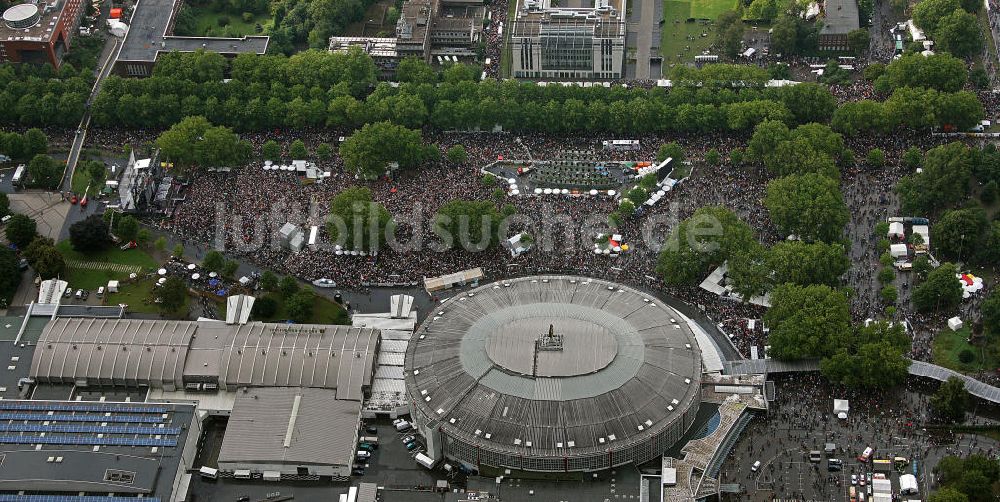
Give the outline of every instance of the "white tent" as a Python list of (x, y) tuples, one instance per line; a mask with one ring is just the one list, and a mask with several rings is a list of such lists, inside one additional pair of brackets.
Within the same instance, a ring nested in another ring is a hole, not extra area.
[(948, 327), (953, 331), (957, 331), (963, 328), (963, 322), (958, 316), (948, 319)]
[(890, 253), (893, 258), (905, 257), (908, 253), (906, 244), (892, 244), (890, 247)]
[(923, 244), (929, 247), (930, 243), (929, 234), (929, 225), (914, 225), (912, 228), (912, 233), (921, 235), (923, 240)]
[(897, 237), (901, 238), (905, 236), (905, 231), (903, 223), (899, 222), (892, 222), (889, 226), (887, 237)]
[(905, 495), (910, 495), (918, 493), (918, 487), (916, 479), (914, 475), (910, 474), (905, 474), (900, 476), (899, 480), (900, 484), (900, 494)]
[(834, 399), (833, 407), (834, 411), (838, 418), (845, 419), (847, 418), (847, 414), (849, 411), (849, 401), (840, 399)]
[(116, 280), (110, 280), (107, 285), (107, 290), (109, 293), (113, 293), (118, 292), (120, 283)]

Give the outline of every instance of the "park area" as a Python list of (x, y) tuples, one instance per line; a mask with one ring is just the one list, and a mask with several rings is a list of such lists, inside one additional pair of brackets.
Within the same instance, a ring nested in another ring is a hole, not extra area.
[(715, 40), (714, 23), (720, 14), (726, 11), (738, 9), (738, 0), (693, 0), (689, 1), (665, 0), (663, 6), (664, 24), (661, 31), (660, 49), (666, 65), (694, 61), (694, 56), (702, 54)]
[(117, 247), (112, 247), (104, 251), (82, 254), (73, 249), (69, 239), (58, 243), (56, 247), (63, 256), (66, 266), (66, 274), (64, 278), (71, 288), (93, 290), (101, 286), (106, 286), (109, 280), (122, 280), (127, 279), (130, 273), (142, 274), (156, 268), (158, 263), (147, 253), (138, 249), (132, 249), (122, 250)]
[[(239, 37), (265, 34), (273, 24), (273, 18), (268, 13), (250, 13), (236, 14), (232, 12), (221, 11), (211, 5), (199, 6), (185, 5), (178, 17), (175, 27), (175, 35), (182, 36)], [(258, 24), (262, 29), (257, 29)]]
[(955, 331), (947, 328), (938, 333), (934, 340), (933, 349), (933, 359), (935, 364), (960, 372), (967, 372), (992, 371), (1000, 367), (1000, 358), (994, 344), (986, 343), (980, 345), (973, 345), (968, 342), (970, 335), (970, 328), (966, 327)]

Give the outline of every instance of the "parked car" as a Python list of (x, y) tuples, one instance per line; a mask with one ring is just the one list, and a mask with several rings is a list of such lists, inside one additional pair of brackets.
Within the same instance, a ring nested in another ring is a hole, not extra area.
[(355, 469), (352, 469), (352, 475), (357, 476), (363, 476), (365, 472), (364, 469), (357, 468), (353, 468)]
[(416, 442), (414, 441), (406, 444), (406, 449), (410, 451), (411, 451), (415, 449), (420, 445)]
[(372, 425), (368, 425), (365, 430), (367, 434), (373, 434), (371, 435), (377, 434), (378, 430), (376, 426)]
[(402, 443), (406, 444), (412, 442), (417, 438), (413, 435), (407, 435), (401, 439)]

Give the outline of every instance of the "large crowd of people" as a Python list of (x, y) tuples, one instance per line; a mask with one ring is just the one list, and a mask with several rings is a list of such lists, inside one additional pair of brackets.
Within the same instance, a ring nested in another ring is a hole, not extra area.
[[(810, 373), (776, 378), (775, 396), (768, 414), (755, 419), (729, 454), (720, 473), (721, 483), (739, 483), (746, 487), (750, 500), (799, 500), (840, 499), (850, 485), (850, 478), (871, 470), (870, 466), (855, 460), (867, 446), (873, 448), (876, 458), (904, 457), (908, 463), (918, 462), (920, 473), (949, 455), (967, 456), (975, 453), (993, 458), (1000, 449), (996, 440), (976, 435), (933, 431), (920, 427), (929, 420), (929, 396), (933, 388), (923, 381), (911, 379), (903, 387), (879, 391), (850, 389), (830, 384), (818, 374)], [(807, 455), (810, 450), (823, 450), (827, 443), (834, 443), (834, 450), (828, 457), (842, 459), (843, 471), (830, 472), (809, 461)], [(847, 419), (839, 419), (832, 411), (834, 399), (846, 399), (850, 403)], [(992, 419), (973, 414), (970, 424), (992, 423)], [(995, 411), (984, 407), (978, 411), (994, 417)], [(757, 461), (761, 462), (756, 470), (751, 467)], [(782, 399), (792, 395), (795, 399)]]

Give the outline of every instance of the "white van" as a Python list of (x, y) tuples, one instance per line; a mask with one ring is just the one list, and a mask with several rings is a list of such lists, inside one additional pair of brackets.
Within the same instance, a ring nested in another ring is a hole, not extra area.
[(371, 453), (367, 451), (362, 450), (358, 450), (356, 453), (356, 458), (360, 460), (366, 460), (370, 458), (371, 457)]
[(103, 286), (102, 286), (98, 288), (96, 295), (98, 298), (102, 298), (104, 295), (105, 291), (105, 287)]
[(238, 469), (234, 471), (234, 479), (251, 479), (252, 475), (250, 469)]
[(411, 428), (411, 424), (404, 420), (395, 424), (395, 427), (398, 432), (403, 432), (408, 430)]
[(751, 468), (752, 473), (753, 472), (757, 472), (759, 469), (761, 465), (761, 463), (758, 459), (758, 461), (755, 461), (755, 462)]
[(213, 468), (205, 466), (202, 466), (199, 470), (200, 475), (204, 478), (213, 479), (218, 479), (218, 469)]

